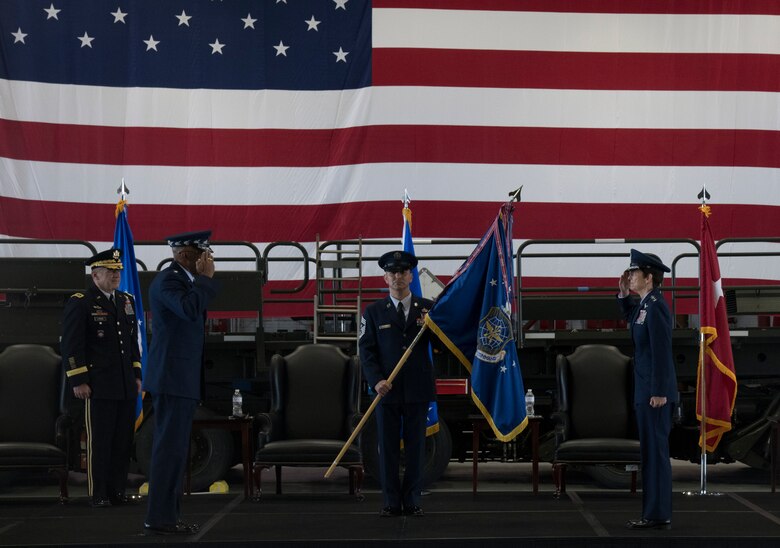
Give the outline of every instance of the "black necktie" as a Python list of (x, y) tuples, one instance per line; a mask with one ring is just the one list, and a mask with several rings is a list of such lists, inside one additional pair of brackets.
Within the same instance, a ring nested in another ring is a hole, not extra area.
[(109, 295), (109, 301), (112, 306), (115, 306), (114, 295), (113, 293)]
[(404, 308), (403, 303), (399, 301), (397, 308), (397, 314), (398, 318), (402, 325), (405, 325), (406, 321), (406, 318), (404, 312)]

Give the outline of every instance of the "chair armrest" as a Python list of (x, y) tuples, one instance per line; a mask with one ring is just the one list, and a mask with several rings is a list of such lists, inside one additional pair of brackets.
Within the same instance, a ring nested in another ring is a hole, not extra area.
[(272, 412), (268, 413), (260, 413), (255, 416), (255, 422), (258, 428), (258, 434), (256, 447), (258, 450), (263, 448), (268, 443), (281, 437), (281, 432), (282, 428), (281, 423), (281, 416), (277, 413)]
[(551, 416), (551, 418), (554, 422), (554, 431), (556, 447), (569, 438), (570, 428), (570, 420), (568, 414), (561, 412), (554, 412)]

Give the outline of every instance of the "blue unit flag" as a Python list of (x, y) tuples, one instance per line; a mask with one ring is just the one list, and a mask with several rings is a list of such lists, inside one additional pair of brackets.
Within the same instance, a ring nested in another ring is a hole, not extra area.
[[(113, 247), (122, 250), (123, 269), (119, 289), (134, 296), (135, 310), (137, 321), (138, 341), (142, 367), (142, 379), (146, 374), (147, 352), (146, 329), (141, 289), (135, 256), (133, 237), (128, 220), (126, 201), (121, 199), (116, 206), (116, 221)], [(143, 421), (143, 393), (137, 397), (135, 429), (138, 429)]]
[(502, 206), (496, 218), (475, 249), (449, 282), (426, 317), (426, 323), (471, 373), (472, 398), (491, 426), (497, 438), (502, 441), (510, 441), (524, 429), (527, 423), (524, 401), (524, 387), (512, 327), (513, 259), (512, 238), (512, 204), (508, 202)]
[[(403, 246), (403, 250), (416, 256), (411, 232), (412, 220), (412, 216), (411, 209), (405, 204), (403, 211), (403, 229), (402, 234)], [(430, 436), (439, 431), (438, 409), (436, 401), (431, 401), (429, 405), (426, 423), (426, 436)], [(422, 290), (417, 265), (412, 270), (412, 281), (410, 285), (410, 289), (411, 293), (422, 298)], [(429, 354), (432, 360), (432, 352), (429, 346)]]

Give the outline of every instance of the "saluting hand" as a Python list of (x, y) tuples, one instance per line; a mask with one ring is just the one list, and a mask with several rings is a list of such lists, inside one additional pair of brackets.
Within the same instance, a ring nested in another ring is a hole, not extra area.
[(624, 271), (619, 280), (619, 293), (620, 297), (627, 297), (630, 293), (630, 282), (629, 284), (630, 270)]
[(196, 271), (199, 275), (203, 275), (212, 278), (214, 274), (215, 270), (215, 266), (213, 258), (211, 252), (205, 250), (196, 261)]

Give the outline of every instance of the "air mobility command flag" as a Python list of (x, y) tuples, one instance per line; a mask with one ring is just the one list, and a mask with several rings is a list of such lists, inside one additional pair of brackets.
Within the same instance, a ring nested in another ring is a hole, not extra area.
[(522, 431), (527, 424), (524, 400), (524, 389), (511, 320), (513, 275), (512, 260), (512, 204), (508, 202), (502, 206), (496, 218), (473, 252), (452, 278), (425, 319), (426, 323), (471, 373), (472, 398), (487, 420), (499, 441), (509, 441)]

